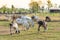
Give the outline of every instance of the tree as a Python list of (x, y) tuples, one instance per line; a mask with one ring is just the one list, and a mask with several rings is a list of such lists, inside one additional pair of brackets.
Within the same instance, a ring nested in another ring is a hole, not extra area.
[(39, 6), (40, 5), (36, 2), (31, 2), (29, 5), (31, 10), (32, 10), (33, 13), (38, 12)]
[(10, 6), (12, 7), (12, 10), (14, 10), (14, 5)]
[(53, 6), (52, 5), (52, 4), (50, 0), (47, 1), (48, 5), (47, 3), (48, 7), (48, 9)]
[(42, 9), (43, 12), (43, 9), (42, 4), (43, 4), (41, 0), (38, 1), (39, 7), (39, 11), (40, 13)]
[(8, 14), (11, 13), (11, 9), (9, 8), (6, 9), (6, 10)]
[(14, 5), (11, 6), (11, 10), (12, 12), (11, 13), (15, 12), (16, 10), (14, 6)]
[(42, 3), (43, 2), (39, 0), (38, 3), (40, 7)]
[(2, 11), (2, 13), (5, 13), (7, 8), (6, 7), (5, 5), (0, 8)]

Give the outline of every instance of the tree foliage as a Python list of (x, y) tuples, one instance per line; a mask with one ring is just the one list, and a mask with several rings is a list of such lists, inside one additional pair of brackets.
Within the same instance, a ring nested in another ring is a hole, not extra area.
[(4, 5), (4, 7), (3, 5), (0, 9), (0, 13), (4, 13), (2, 14), (7, 13), (9, 14), (14, 13), (23, 13), (24, 12), (29, 13), (31, 11), (29, 9), (19, 8), (15, 8), (13, 4), (11, 7), (12, 8), (9, 8)]
[(7, 9), (7, 7), (5, 5), (0, 8), (0, 10), (3, 12), (1, 13), (5, 13)]
[(39, 6), (40, 5), (36, 2), (31, 2), (29, 5), (31, 10), (32, 10), (33, 14), (35, 12), (38, 12)]
[(48, 7), (48, 9), (53, 6), (52, 5), (52, 4), (50, 0), (47, 1), (48, 5), (47, 3)]

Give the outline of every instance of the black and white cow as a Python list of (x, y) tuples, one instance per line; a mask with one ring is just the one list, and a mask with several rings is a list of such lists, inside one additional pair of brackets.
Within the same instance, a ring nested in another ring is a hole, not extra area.
[(9, 24), (10, 26), (10, 34), (12, 34), (12, 29), (16, 30), (15, 31), (15, 33), (20, 33), (20, 30), (18, 28), (18, 24), (14, 21), (13, 21)]

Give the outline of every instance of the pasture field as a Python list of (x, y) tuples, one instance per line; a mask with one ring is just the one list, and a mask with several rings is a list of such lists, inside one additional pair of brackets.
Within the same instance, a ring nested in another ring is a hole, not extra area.
[[(50, 16), (52, 20), (57, 20), (57, 21), (58, 22), (48, 22), (48, 30), (46, 32), (42, 32), (44, 31), (43, 27), (41, 27), (41, 30), (38, 34), (37, 27), (38, 29), (38, 25), (36, 24), (34, 25), (36, 26), (32, 27), (27, 31), (23, 31), (22, 29), (20, 34), (16, 34), (10, 35), (9, 32), (9, 23), (11, 22), (7, 21), (0, 21), (0, 40), (60, 40), (60, 21), (59, 22), (58, 20), (60, 20), (60, 15), (59, 13), (56, 14), (37, 14), (40, 18), (41, 19), (45, 19), (45, 16)], [(28, 14), (28, 16), (32, 16), (34, 14)], [(20, 27), (22, 26), (18, 26)], [(19, 29), (20, 29), (21, 28), (19, 28)], [(4, 31), (5, 31), (5, 32), (4, 33)]]

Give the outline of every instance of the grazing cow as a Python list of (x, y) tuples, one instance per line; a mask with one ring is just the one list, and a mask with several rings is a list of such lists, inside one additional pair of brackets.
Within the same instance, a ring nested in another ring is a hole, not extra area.
[(41, 25), (44, 29), (45, 32), (47, 29), (47, 24), (45, 20), (41, 21), (43, 20), (39, 20), (41, 19), (37, 16), (33, 16), (31, 17), (33, 21), (34, 19), (38, 24), (38, 31), (40, 31), (40, 29)]
[(10, 32), (12, 35), (12, 28), (15, 29), (15, 33), (20, 33), (20, 30), (18, 28), (18, 24), (14, 21), (13, 20), (10, 24)]
[(30, 17), (26, 16), (20, 16), (20, 17), (16, 19), (16, 21), (18, 24), (22, 24), (24, 28), (25, 26), (27, 30), (28, 30), (31, 25), (33, 27), (34, 26), (34, 22), (33, 21)]
[(46, 21), (41, 21), (39, 17), (37, 16), (32, 16), (31, 18), (37, 22), (38, 24), (38, 31), (40, 31), (40, 29), (41, 25), (44, 29), (45, 32), (47, 29), (47, 25)]
[(51, 20), (49, 16), (46, 16), (46, 17), (45, 21), (50, 22)]
[(44, 21), (39, 20), (38, 23), (38, 31), (40, 31), (40, 28), (41, 26), (44, 27), (44, 31), (48, 30), (47, 29), (47, 23)]
[(31, 18), (32, 20), (37, 21), (40, 19), (38, 16), (34, 16), (34, 14)]

